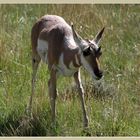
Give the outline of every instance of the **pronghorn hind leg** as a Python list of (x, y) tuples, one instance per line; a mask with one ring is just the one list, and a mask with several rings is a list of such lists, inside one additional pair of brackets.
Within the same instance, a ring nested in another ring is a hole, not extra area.
[(50, 73), (50, 78), (48, 82), (49, 95), (50, 99), (51, 113), (52, 120), (52, 124), (55, 125), (55, 120), (56, 112), (56, 108), (55, 103), (57, 95), (56, 84), (56, 79), (57, 81), (56, 76), (56, 70), (54, 70), (52, 69)]
[(39, 64), (41, 60), (39, 56), (36, 58), (37, 57), (32, 57), (32, 75), (31, 88), (31, 94), (28, 107), (27, 110), (27, 114), (30, 115), (31, 115), (32, 107), (33, 97), (35, 93), (35, 88), (36, 76)]
[(83, 117), (83, 123), (84, 127), (88, 127), (88, 117), (86, 111), (84, 99), (84, 92), (81, 82), (80, 71), (78, 71), (74, 74), (74, 78), (79, 91), (79, 94), (82, 107), (83, 115), (84, 119)]

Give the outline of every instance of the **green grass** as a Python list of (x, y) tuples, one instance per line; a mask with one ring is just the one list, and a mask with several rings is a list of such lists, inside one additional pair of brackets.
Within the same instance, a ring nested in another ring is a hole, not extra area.
[[(53, 135), (60, 136), (84, 136), (88, 135), (95, 136), (140, 136), (140, 72), (140, 5), (0, 5), (0, 76), (0, 136), (49, 136)], [(103, 51), (103, 54), (101, 58), (101, 65), (104, 71), (104, 78), (100, 83), (92, 80), (87, 72), (82, 67), (82, 79), (85, 92), (85, 98), (88, 116), (90, 121), (88, 129), (84, 133), (82, 126), (82, 112), (78, 95), (73, 78), (68, 78), (60, 77), (57, 85), (59, 93), (57, 100), (57, 125), (55, 129), (51, 125), (50, 108), (47, 83), (49, 76), (46, 65), (41, 64), (37, 75), (36, 92), (33, 105), (33, 118), (31, 119), (26, 116), (25, 112), (29, 99), (31, 91), (31, 75), (32, 71), (31, 66), (31, 52), (30, 35), (31, 29), (35, 21), (45, 14), (56, 14), (65, 18), (69, 23), (73, 22), (78, 33), (84, 38), (93, 38), (100, 29), (104, 26), (106, 26), (105, 34), (101, 43)]]

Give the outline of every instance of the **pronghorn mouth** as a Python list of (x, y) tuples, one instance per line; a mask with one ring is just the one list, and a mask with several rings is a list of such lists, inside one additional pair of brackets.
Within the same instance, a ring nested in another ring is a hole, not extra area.
[(101, 71), (94, 71), (95, 77), (96, 80), (100, 80), (103, 76), (103, 72)]

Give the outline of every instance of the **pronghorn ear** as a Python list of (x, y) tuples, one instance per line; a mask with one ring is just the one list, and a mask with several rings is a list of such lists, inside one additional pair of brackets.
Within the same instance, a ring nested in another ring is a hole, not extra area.
[(71, 23), (71, 25), (73, 36), (74, 40), (78, 43), (80, 43), (82, 39), (82, 38), (74, 29), (73, 23)]
[(89, 47), (83, 50), (83, 55), (86, 56), (90, 55), (91, 53), (91, 48)]
[(100, 41), (105, 28), (104, 26), (103, 28), (96, 36), (94, 40), (95, 43), (98, 44), (99, 44)]

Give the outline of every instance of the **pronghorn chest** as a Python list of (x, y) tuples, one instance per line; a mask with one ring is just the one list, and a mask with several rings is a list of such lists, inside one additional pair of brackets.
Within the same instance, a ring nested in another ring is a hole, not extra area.
[(59, 62), (56, 66), (57, 72), (58, 70), (58, 75), (68, 76), (72, 76), (77, 70), (78, 72), (79, 67), (76, 67), (74, 66), (72, 61), (70, 62), (69, 67), (69, 69), (64, 62), (64, 54), (63, 53), (60, 55)]

